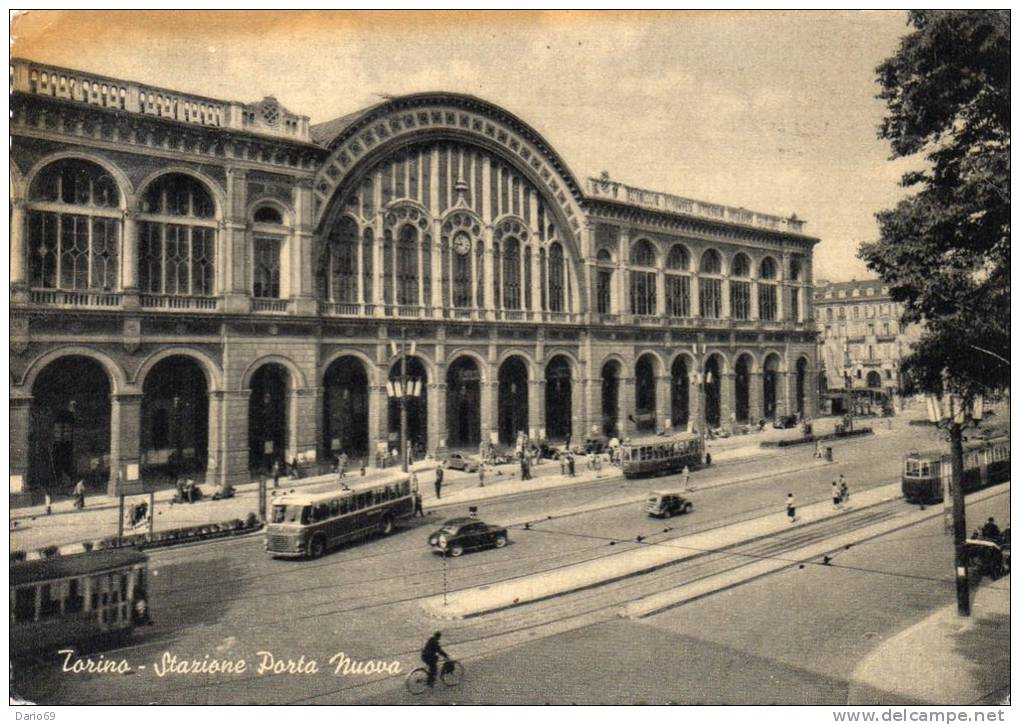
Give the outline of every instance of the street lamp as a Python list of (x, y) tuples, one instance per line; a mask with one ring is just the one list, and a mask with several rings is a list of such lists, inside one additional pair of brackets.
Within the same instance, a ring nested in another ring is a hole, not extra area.
[[(401, 367), (399, 380), (391, 380), (387, 382), (387, 393), (389, 398), (398, 400), (400, 407), (400, 442), (401, 470), (406, 473), (408, 469), (407, 440), (407, 404), (409, 398), (418, 398), (421, 394), (422, 383), (421, 379), (408, 379), (407, 374), (407, 356), (405, 352), (406, 340), (406, 329), (402, 329), (399, 351), (396, 341), (391, 341), (392, 350), (400, 356)], [(416, 344), (412, 342), (409, 354), (414, 354)]]
[(971, 400), (948, 394), (940, 397), (928, 395), (926, 399), (929, 420), (940, 428), (948, 431), (950, 443), (950, 476), (949, 485), (953, 508), (953, 531), (955, 555), (955, 574), (958, 610), (959, 616), (970, 616), (970, 600), (965, 547), (966, 535), (966, 525), (965, 502), (962, 482), (963, 474), (963, 428), (970, 424), (976, 424), (983, 416), (983, 401), (979, 396)]

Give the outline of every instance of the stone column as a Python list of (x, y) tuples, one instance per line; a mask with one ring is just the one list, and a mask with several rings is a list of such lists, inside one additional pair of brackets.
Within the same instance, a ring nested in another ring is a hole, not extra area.
[(498, 431), (496, 415), (496, 400), (498, 393), (498, 383), (494, 382), (480, 382), (479, 386), (480, 396), (480, 433), (482, 441), (489, 441), (492, 431)]
[(781, 415), (791, 415), (796, 413), (796, 403), (795, 399), (796, 385), (796, 372), (787, 372), (778, 374), (778, 383), (779, 390), (777, 390), (777, 405), (781, 410)]
[[(527, 309), (540, 313), (533, 315), (532, 319), (541, 319), (540, 311), (542, 310), (541, 299), (541, 268), (539, 256), (540, 244), (537, 237), (532, 233), (532, 239), (535, 243), (531, 245), (530, 263), (531, 265), (531, 306)], [(566, 296), (565, 294), (564, 311), (569, 311), (567, 304)], [(566, 267), (569, 266), (565, 259), (564, 265), (566, 274)], [(547, 260), (546, 269), (548, 269), (548, 258)]]
[(671, 389), (671, 377), (668, 375), (661, 375), (656, 377), (656, 431), (671, 430), (671, 425), (672, 402)]
[[(447, 384), (443, 383), (429, 383), (428, 388), (428, 409), (427, 413), (428, 425), (426, 446), (428, 450), (433, 452), (437, 455), (448, 448), (448, 429), (446, 424), (447, 390)], [(441, 366), (442, 370), (441, 379), (445, 380), (445, 366)]]
[(590, 426), (587, 422), (586, 410), (588, 410), (588, 393), (589, 381), (576, 379), (572, 377), (570, 381), (571, 389), (571, 441), (577, 440), (582, 441), (590, 432)]
[(636, 431), (635, 423), (631, 419), (636, 412), (635, 403), (636, 394), (634, 377), (619, 377), (618, 398), (618, 427), (622, 435), (627, 436), (632, 436)]
[(294, 389), (290, 396), (289, 414), (290, 420), (288, 440), (287, 462), (296, 457), (303, 461), (313, 462), (317, 459), (323, 388), (316, 387)]
[(758, 285), (757, 281), (752, 280), (750, 286), (750, 305), (749, 316), (751, 320), (760, 320), (759, 305), (759, 301), (758, 297), (759, 293)]
[[(698, 372), (696, 371), (689, 374), (689, 424), (691, 429), (703, 433), (704, 426), (702, 418), (705, 404), (703, 385), (698, 382)], [(703, 370), (703, 364), (700, 369)]]
[(720, 316), (722, 320), (727, 320), (731, 319), (730, 283), (728, 275), (723, 275), (721, 282), (721, 312)]
[[(482, 319), (492, 319), (492, 311), (496, 305), (494, 299), (494, 265), (496, 261), (492, 253), (493, 247), (493, 229), (490, 223), (483, 227), (483, 280), (484, 308), (482, 315)], [(484, 191), (483, 199), (488, 197), (488, 192)], [(486, 190), (489, 185), (486, 183)]]
[(751, 372), (749, 375), (749, 416), (751, 424), (755, 424), (760, 420), (764, 418), (763, 401), (763, 376), (761, 372)]
[(621, 322), (629, 322), (631, 313), (630, 304), (630, 280), (628, 270), (630, 250), (630, 229), (624, 227), (620, 229), (619, 248), (617, 263), (617, 286), (619, 291), (617, 311), (620, 315)]
[(140, 306), (138, 283), (138, 240), (136, 218), (135, 211), (124, 211), (123, 216), (121, 244), (121, 279), (122, 301), (123, 306), (130, 308)]
[(208, 427), (207, 448), (208, 454), (206, 469), (205, 481), (212, 486), (218, 486), (223, 478), (224, 470), (222, 455), (222, 445), (224, 398), (224, 392), (220, 390), (209, 390), (208, 395), (208, 408), (207, 413)]
[(220, 427), (217, 450), (215, 456), (221, 471), (220, 477), (223, 482), (233, 484), (251, 482), (252, 476), (249, 467), (248, 411), (251, 392), (249, 389), (222, 391), (219, 416), (216, 421), (210, 420), (210, 425), (216, 425)]
[(443, 308), (443, 266), (441, 236), (442, 231), (440, 221), (435, 217), (432, 221), (432, 248), (430, 258), (431, 275), (432, 279), (431, 286), (431, 299), (423, 301), (423, 304), (432, 308), (431, 317), (442, 318), (445, 312)]
[[(692, 318), (700, 319), (700, 292), (699, 279), (698, 274), (694, 273), (690, 275), (690, 292), (691, 308), (690, 313)], [(696, 268), (697, 261), (692, 261)]]
[[(294, 187), (295, 205), (295, 221), (291, 252), (291, 268), (290, 282), (291, 310), (297, 315), (315, 315), (319, 309), (315, 298), (313, 256), (315, 239), (313, 233), (314, 209), (311, 179), (299, 179)], [(357, 239), (359, 249), (361, 240)]]
[(728, 431), (732, 422), (731, 417), (735, 409), (735, 374), (732, 372), (725, 372), (720, 374), (720, 427)]
[(545, 427), (545, 414), (544, 395), (546, 382), (544, 378), (529, 380), (528, 387), (528, 433), (530, 438), (535, 439), (539, 437), (541, 429)]
[(112, 394), (111, 402), (110, 476), (108, 490), (109, 496), (118, 495), (118, 484), (129, 486), (138, 485), (140, 480), (140, 472), (130, 478), (128, 468), (134, 465), (136, 472), (140, 466), (140, 446), (142, 393), (139, 391)]
[(221, 248), (224, 253), (223, 275), (224, 311), (231, 313), (247, 314), (250, 310), (250, 295), (248, 279), (248, 244), (245, 219), (246, 185), (246, 170), (230, 167), (227, 171), (227, 198), (220, 233), (222, 237)]
[(388, 401), (385, 385), (370, 385), (368, 389), (368, 455), (369, 465), (374, 465), (377, 447), (379, 442), (386, 442), (388, 433)]
[(18, 494), (28, 490), (27, 472), (29, 467), (32, 397), (28, 395), (11, 395), (9, 407), (9, 424), (10, 450), (9, 473), (11, 494)]
[(29, 298), (28, 291), (29, 285), (27, 263), (26, 215), (25, 203), (24, 199), (14, 199), (12, 203), (10, 231), (10, 287), (12, 294), (12, 302), (27, 302)]

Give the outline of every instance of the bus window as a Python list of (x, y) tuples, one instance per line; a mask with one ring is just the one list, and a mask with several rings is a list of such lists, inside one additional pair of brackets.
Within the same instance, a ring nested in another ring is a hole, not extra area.
[(388, 501), (393, 498), (393, 492), (391, 486), (387, 485), (384, 490), (384, 500)]
[(345, 498), (340, 501), (340, 514), (343, 515), (348, 513), (350, 508), (350, 503), (349, 499)]
[(405, 480), (401, 485), (401, 490), (402, 494), (406, 496), (410, 494), (410, 480)]
[(359, 493), (356, 498), (357, 502), (357, 509), (361, 509), (365, 508), (371, 504), (371, 493), (366, 492), (364, 493)]
[(334, 500), (330, 502), (330, 516), (337, 516), (340, 512), (340, 500)]
[(310, 507), (304, 506), (292, 505), (277, 505), (273, 506), (272, 523), (298, 523), (307, 524), (309, 521)]
[(34, 621), (35, 617), (35, 587), (23, 587), (16, 589), (14, 612), (14, 617), (16, 622)]
[(313, 513), (312, 520), (313, 522), (318, 521), (323, 521), (329, 518), (329, 508), (328, 504), (320, 504), (315, 506)]
[(82, 584), (82, 580), (78, 579), (73, 579), (68, 582), (68, 595), (65, 601), (65, 612), (72, 613), (82, 611), (84, 606), (84, 600)]

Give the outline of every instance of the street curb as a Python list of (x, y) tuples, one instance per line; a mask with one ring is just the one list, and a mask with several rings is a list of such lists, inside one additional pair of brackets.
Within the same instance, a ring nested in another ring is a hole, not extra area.
[[(425, 605), (425, 601), (436, 599), (435, 595), (425, 598), (420, 607), (427, 615), (437, 619), (449, 621), (470, 619), (511, 609), (520, 606), (536, 603), (614, 583), (626, 579), (645, 575), (666, 568), (698, 559), (711, 554), (716, 554), (737, 547), (763, 540), (775, 535), (775, 532), (769, 532), (709, 551), (701, 551), (678, 559), (649, 566), (595, 582), (555, 592), (525, 601), (519, 601), (466, 614), (443, 616)], [(835, 512), (809, 522), (805, 522), (785, 530), (793, 530), (829, 520), (837, 517), (843, 512)], [(883, 505), (902, 497), (897, 494), (856, 510), (863, 511)], [(618, 556), (628, 552), (607, 554), (607, 556)], [(524, 575), (516, 578), (523, 579), (534, 575)], [(585, 563), (591, 563), (599, 559), (592, 559)], [(723, 526), (731, 526), (737, 524), (727, 524)], [(697, 534), (712, 530), (708, 529)], [(769, 516), (775, 514), (763, 514)]]
[[(757, 574), (728, 583), (717, 588), (694, 595), (640, 614), (628, 615), (623, 611), (632, 602), (622, 606), (618, 617), (635, 620), (647, 618), (721, 592), (729, 590), (785, 570), (802, 562), (790, 562), (769, 571)], [(924, 523), (941, 515), (942, 511), (934, 508), (931, 514), (926, 511), (925, 515), (899, 528), (907, 528)], [(977, 503), (1008, 492), (1006, 490), (998, 491), (988, 489), (974, 494), (981, 497), (967, 501), (969, 503)], [(867, 536), (854, 542), (854, 546), (882, 537), (898, 529), (891, 530)], [(825, 549), (816, 554), (812, 558), (843, 550), (845, 544), (831, 549)], [(863, 511), (897, 500), (896, 497), (859, 509)], [(758, 537), (739, 544), (750, 543), (768, 537)], [(820, 519), (812, 523), (836, 518), (832, 516), (825, 519)], [(691, 582), (680, 586), (685, 587), (695, 582)], [(733, 570), (738, 571), (746, 564)], [(799, 550), (810, 548), (806, 545)]]

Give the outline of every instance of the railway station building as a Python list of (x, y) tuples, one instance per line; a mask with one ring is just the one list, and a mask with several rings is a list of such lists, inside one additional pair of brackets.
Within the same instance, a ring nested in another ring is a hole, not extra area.
[(11, 71), (10, 378), (11, 492), (25, 495), (84, 477), (95, 488), (183, 473), (213, 483), (246, 481), (278, 459), (315, 467), (343, 452), (358, 459), (397, 443), (400, 409), (390, 384), (404, 368), (417, 395), (409, 399), (409, 440), (428, 453), (477, 448), (482, 440), (510, 445), (522, 431), (535, 438), (578, 443), (592, 433), (627, 436), (747, 422), (782, 414), (814, 414), (818, 356), (812, 310), (812, 249), (819, 240), (805, 233), (803, 221), (631, 187), (606, 176), (578, 179), (546, 139), (519, 117), (484, 99), (438, 91), (394, 98), (341, 118), (314, 124), (271, 97), (249, 103), (211, 98), (14, 58)]

